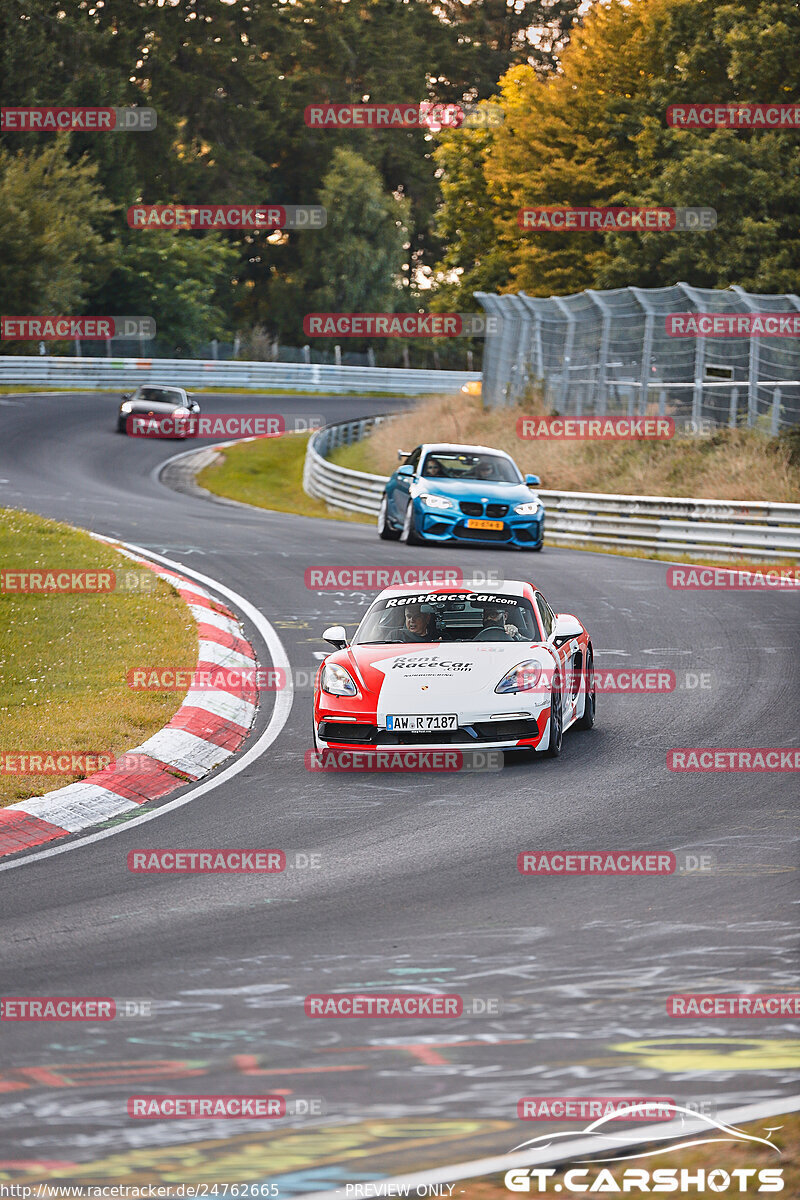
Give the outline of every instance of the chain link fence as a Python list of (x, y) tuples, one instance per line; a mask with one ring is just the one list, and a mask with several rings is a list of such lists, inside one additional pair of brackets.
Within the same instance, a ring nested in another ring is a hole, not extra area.
[(677, 337), (667, 334), (667, 315), (674, 313), (799, 313), (800, 299), (797, 295), (755, 295), (735, 286), (724, 290), (697, 288), (680, 282), (672, 287), (652, 289), (587, 290), (570, 296), (539, 298), (524, 293), (501, 295), (474, 293), (487, 314), (502, 317), (499, 334), (486, 339), (483, 362), (483, 398), (488, 407), (515, 405), (533, 387), (541, 388), (547, 408), (564, 415), (605, 414), (647, 415), (656, 413), (694, 424), (695, 429), (712, 426), (757, 427), (773, 433), (800, 423), (800, 338), (789, 336), (711, 336)]

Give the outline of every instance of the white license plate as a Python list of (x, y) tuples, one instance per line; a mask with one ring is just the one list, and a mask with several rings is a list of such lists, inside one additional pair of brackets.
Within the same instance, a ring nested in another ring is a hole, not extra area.
[(424, 732), (457, 729), (457, 715), (453, 714), (439, 715), (387, 715), (387, 731), (401, 732)]

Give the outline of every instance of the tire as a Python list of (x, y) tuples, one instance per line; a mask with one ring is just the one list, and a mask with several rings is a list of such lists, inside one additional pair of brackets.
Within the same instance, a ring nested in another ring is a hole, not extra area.
[(389, 524), (387, 511), (388, 507), (388, 501), (387, 494), (384, 492), (381, 502), (377, 524), (379, 537), (383, 540), (399, 540), (401, 535), (400, 531), (395, 529)]
[(125, 434), (127, 432), (125, 422), (118, 420), (116, 429), (117, 433)]
[(593, 658), (592, 651), (588, 650), (587, 654), (585, 678), (586, 690), (586, 696), (584, 704), (584, 712), (580, 719), (574, 724), (577, 729), (586, 730), (591, 729), (595, 723), (596, 703), (596, 691)]
[(554, 758), (559, 756), (562, 748), (563, 732), (563, 710), (560, 678), (558, 673), (554, 673), (551, 691), (551, 709), (548, 744), (543, 753), (548, 757)]
[(416, 527), (413, 506), (413, 502), (410, 498), (406, 510), (401, 537), (409, 545), (423, 545), (423, 540), (416, 531)]

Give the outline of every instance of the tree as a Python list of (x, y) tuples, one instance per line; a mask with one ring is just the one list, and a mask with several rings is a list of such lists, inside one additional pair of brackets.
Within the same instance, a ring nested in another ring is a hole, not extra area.
[(272, 301), (271, 322), (280, 329), (289, 329), (298, 337), (302, 331), (302, 318), (306, 312), (392, 312), (402, 305), (401, 277), (409, 236), (409, 203), (385, 192), (379, 171), (350, 150), (337, 149), (319, 192), (319, 202), (327, 209), (327, 224), (323, 229), (298, 235), (302, 240), (298, 274), (291, 280), (294, 297), (294, 308), (280, 309), (274, 302), (281, 297), (281, 287), (273, 288), (270, 297)]
[(97, 230), (114, 208), (97, 185), (98, 166), (83, 159), (73, 164), (68, 161), (67, 139), (61, 135), (42, 148), (28, 153), (0, 150), (0, 312), (9, 315), (71, 315), (81, 313), (92, 285), (99, 278), (106, 276), (111, 267), (109, 248)]

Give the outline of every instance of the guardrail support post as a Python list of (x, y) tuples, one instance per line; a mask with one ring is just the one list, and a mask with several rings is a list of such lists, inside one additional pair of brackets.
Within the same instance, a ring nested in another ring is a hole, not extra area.
[(729, 428), (737, 428), (738, 403), (738, 388), (734, 387), (731, 392), (729, 410)]
[(779, 430), (781, 401), (782, 393), (780, 388), (775, 388), (774, 391), (771, 412), (771, 433), (773, 437), (778, 435)]

